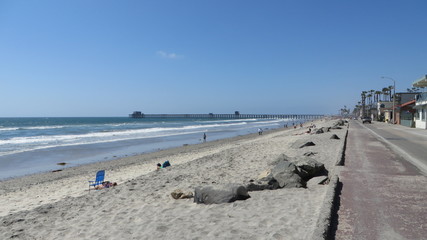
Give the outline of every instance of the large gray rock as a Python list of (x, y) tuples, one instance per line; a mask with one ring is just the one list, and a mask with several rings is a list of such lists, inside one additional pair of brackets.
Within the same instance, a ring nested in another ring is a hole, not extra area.
[(294, 162), (295, 166), (299, 169), (299, 174), (303, 179), (307, 180), (311, 178), (319, 175), (325, 172), (325, 169), (324, 164), (319, 162), (312, 158), (308, 157), (303, 157)]
[(329, 132), (331, 128), (332, 127), (322, 127), (324, 133)]
[(295, 141), (292, 145), (292, 147), (297, 149), (299, 148), (303, 148), (309, 146), (315, 146), (316, 144), (310, 141), (308, 142), (305, 140), (303, 139), (302, 139)]
[(336, 122), (331, 128), (332, 129), (342, 129), (342, 126), (345, 126), (345, 123), (348, 121), (340, 120)]
[(306, 185), (305, 181), (298, 175), (298, 170), (296, 165), (291, 162), (287, 161), (281, 161), (272, 169), (271, 174), (271, 180), (269, 181), (269, 185), (273, 185), (275, 180), (278, 184), (278, 187), (283, 188), (301, 187), (305, 187)]
[(329, 138), (331, 139), (335, 139), (339, 140), (340, 138), (335, 134), (334, 134)]
[(194, 198), (194, 202), (198, 203), (211, 204), (229, 203), (238, 200), (245, 200), (249, 198), (248, 190), (243, 185), (235, 184), (227, 184), (229, 185), (213, 186), (199, 187), (195, 188)]
[(313, 156), (317, 154), (317, 152), (307, 152), (302, 155), (306, 156)]
[(316, 134), (320, 134), (324, 133), (323, 129), (321, 128), (317, 129), (317, 128), (312, 131)]
[(250, 191), (257, 191), (269, 189), (270, 190), (281, 188), (306, 187), (306, 183), (301, 177), (298, 170), (297, 166), (291, 162), (284, 159), (290, 158), (284, 154), (282, 154), (275, 160), (276, 164), (271, 170), (267, 170), (260, 174), (257, 181), (252, 182), (245, 187)]
[[(270, 163), (270, 166), (274, 167), (275, 166), (281, 162), (284, 161), (292, 161), (292, 158), (283, 153), (281, 154), (274, 160)], [(299, 142), (294, 143), (295, 147), (298, 147), (304, 143), (301, 141)]]
[(344, 126), (346, 121), (342, 120), (339, 120), (333, 125), (338, 126)]
[(271, 182), (271, 184), (268, 183), (270, 182), (264, 181), (258, 181), (260, 182), (252, 183), (248, 184), (246, 187), (248, 191), (255, 191), (270, 190), (274, 190), (279, 188), (278, 183), (276, 182)]
[(317, 176), (319, 177), (314, 177), (310, 179), (307, 183), (307, 188), (313, 188), (319, 185), (324, 185), (328, 180), (328, 176)]

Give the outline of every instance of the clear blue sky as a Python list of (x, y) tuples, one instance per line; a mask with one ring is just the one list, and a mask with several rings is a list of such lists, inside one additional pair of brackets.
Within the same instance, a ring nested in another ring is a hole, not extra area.
[(0, 117), (43, 116), (124, 116), (137, 109), (145, 113), (232, 113), (237, 110), (243, 113), (293, 113), (334, 114), (345, 105), (352, 108), (359, 100), (362, 90), (380, 90), (393, 82), (380, 76), (395, 78), (398, 92), (411, 87), (411, 83), (427, 73), (427, 0), (400, 1), (386, 0), (381, 1), (361, 0), (354, 1), (330, 0), (233, 1), (205, 0), (184, 1), (142, 0), (125, 1), (110, 0), (36, 1), (0, 0)]

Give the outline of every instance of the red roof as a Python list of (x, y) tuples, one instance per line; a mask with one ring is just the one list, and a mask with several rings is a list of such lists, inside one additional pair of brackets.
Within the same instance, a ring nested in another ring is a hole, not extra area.
[(412, 104), (415, 104), (416, 100), (414, 100), (416, 99), (412, 100), (408, 102), (401, 104), (400, 107), (404, 107)]

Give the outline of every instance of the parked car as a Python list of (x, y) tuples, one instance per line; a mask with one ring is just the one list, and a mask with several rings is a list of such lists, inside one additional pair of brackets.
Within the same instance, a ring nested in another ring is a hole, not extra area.
[(362, 120), (363, 124), (366, 123), (371, 123), (372, 120), (371, 117), (363, 117)]

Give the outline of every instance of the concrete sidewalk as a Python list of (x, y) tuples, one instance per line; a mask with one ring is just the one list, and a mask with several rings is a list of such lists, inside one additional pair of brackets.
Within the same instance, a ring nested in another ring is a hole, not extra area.
[(374, 133), (356, 121), (351, 121), (347, 141), (347, 147), (345, 153), (345, 161), (339, 172), (340, 185), (337, 190), (338, 196), (336, 200), (337, 212), (334, 223), (335, 227), (331, 231), (331, 239), (356, 239), (371, 240), (382, 239), (386, 240), (401, 239), (427, 239), (427, 177), (418, 169), (392, 150), (388, 144), (378, 140)]

